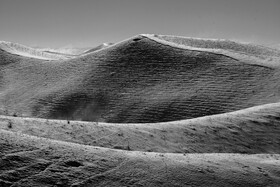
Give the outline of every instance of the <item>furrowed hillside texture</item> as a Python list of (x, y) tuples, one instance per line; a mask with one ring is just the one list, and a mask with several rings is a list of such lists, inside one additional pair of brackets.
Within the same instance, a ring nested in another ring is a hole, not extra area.
[(199, 186), (205, 187), (214, 186), (245, 186), (260, 187), (267, 186), (280, 187), (280, 90), (279, 51), (265, 47), (222, 40), (209, 40), (157, 35), (139, 35), (119, 43), (82, 54), (71, 59), (59, 60), (46, 60), (20, 55), (0, 47), (0, 176), (0, 186), (20, 186), (24, 187), (43, 186), (67, 186), (76, 187), (109, 186)]
[(188, 49), (170, 46), (140, 35), (98, 51), (69, 60), (57, 61), (47, 61), (16, 57), (2, 51), (1, 64), (1, 92), (0, 99), (2, 106), (2, 114), (28, 116), (58, 119), (66, 119), (126, 123), (161, 122), (194, 118), (209, 115), (229, 112), (250, 107), (279, 101), (280, 83), (279, 85), (280, 72), (278, 67), (243, 62), (237, 58), (211, 52)]

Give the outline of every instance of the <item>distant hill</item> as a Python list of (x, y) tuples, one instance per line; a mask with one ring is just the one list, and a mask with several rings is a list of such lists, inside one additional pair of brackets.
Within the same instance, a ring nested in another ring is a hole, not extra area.
[(49, 48), (37, 47), (35, 48), (41, 51), (53, 53), (57, 53), (75, 56), (79, 55), (90, 49), (89, 47), (69, 47), (53, 48)]
[(39, 50), (34, 48), (28, 47), (20, 44), (8, 42), (0, 41), (0, 49), (1, 49), (8, 52), (12, 54), (33, 58), (47, 60), (60, 60), (67, 59), (71, 58), (71, 56), (66, 54), (58, 53), (51, 53), (44, 51)]
[(98, 46), (87, 50), (82, 53), (84, 54), (91, 53), (92, 52), (102, 49), (106, 48), (114, 44), (112, 43), (104, 43)]

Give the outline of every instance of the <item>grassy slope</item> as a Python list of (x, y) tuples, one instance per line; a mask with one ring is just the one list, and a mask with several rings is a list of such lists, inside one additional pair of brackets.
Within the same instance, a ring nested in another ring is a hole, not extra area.
[(190, 50), (164, 45), (143, 36), (137, 36), (133, 38), (88, 55), (69, 60), (50, 62), (18, 57), (1, 52), (1, 91), (0, 100), (2, 107), (2, 114), (10, 115), (14, 113), (18, 115), (48, 118), (127, 123), (172, 121), (228, 112), (268, 103), (278, 102), (280, 94), (279, 73), (279, 68), (256, 64), (246, 63), (235, 58), (211, 52)]
[[(2, 114), (13, 114), (31, 116), (83, 120), (93, 120), (117, 122), (134, 122), (131, 124), (89, 122), (27, 118), (0, 116), (0, 186), (157, 186), (280, 186), (280, 155), (280, 136), (279, 71), (276, 63), (266, 65), (259, 56), (256, 64), (243, 61), (235, 54), (231, 57), (211, 52), (189, 50), (167, 45), (161, 41), (155, 41), (145, 36), (138, 36), (121, 43), (76, 59), (54, 62), (21, 57), (0, 50), (0, 83)], [(157, 122), (160, 121), (172, 121), (159, 123), (143, 123), (139, 124), (135, 122)], [(230, 153), (266, 153), (264, 154), (232, 154)], [(173, 121), (187, 118), (195, 118), (190, 120)], [(262, 106), (244, 109), (256, 105)], [(218, 113), (222, 114), (200, 117)]]

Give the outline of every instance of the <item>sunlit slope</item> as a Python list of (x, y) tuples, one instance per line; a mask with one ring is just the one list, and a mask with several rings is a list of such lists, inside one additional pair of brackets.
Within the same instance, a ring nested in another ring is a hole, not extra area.
[(280, 65), (276, 62), (279, 62), (280, 55), (280, 51), (276, 48), (272, 48), (251, 43), (243, 43), (229, 40), (219, 39), (196, 38), (177, 36), (163, 35), (143, 34), (143, 36), (160, 43), (164, 45), (168, 45), (172, 47), (180, 48), (184, 49), (206, 51), (221, 54), (235, 58), (243, 61), (247, 63), (257, 64), (262, 65), (274, 67), (278, 67)]
[(122, 124), (117, 124), (60, 120), (55, 120), (12, 117), (0, 116), (0, 129), (8, 130), (14, 132), (20, 132), (24, 134), (87, 145), (104, 147), (134, 151), (162, 152), (177, 153), (250, 153), (254, 154), (259, 153), (276, 153), (280, 154), (280, 103), (274, 103), (250, 108), (229, 113), (209, 116), (186, 120), (160, 123)]
[(244, 61), (244, 56), (239, 59), (237, 55), (230, 56), (203, 50), (194, 50), (167, 45), (144, 36), (140, 35), (98, 51), (73, 59), (61, 61), (45, 61), (16, 58), (8, 54), (2, 53), (1, 68), (1, 91), (0, 100), (2, 104), (2, 114), (30, 116), (47, 118), (113, 122), (160, 122), (194, 118), (203, 116), (229, 112), (250, 107), (279, 101), (280, 77), (277, 57), (273, 58), (273, 66), (267, 65), (259, 58), (257, 63)]

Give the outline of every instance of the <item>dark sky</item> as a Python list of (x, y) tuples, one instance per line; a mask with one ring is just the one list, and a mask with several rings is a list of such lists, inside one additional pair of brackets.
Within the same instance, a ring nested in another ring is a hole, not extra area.
[(106, 42), (117, 42), (141, 33), (165, 34), (195, 37), (203, 37), (233, 39), (246, 42), (252, 42), (266, 44), (280, 44), (280, 0), (0, 0), (0, 40), (15, 42), (31, 46), (57, 47), (70, 46), (75, 46), (79, 47), (94, 46)]

